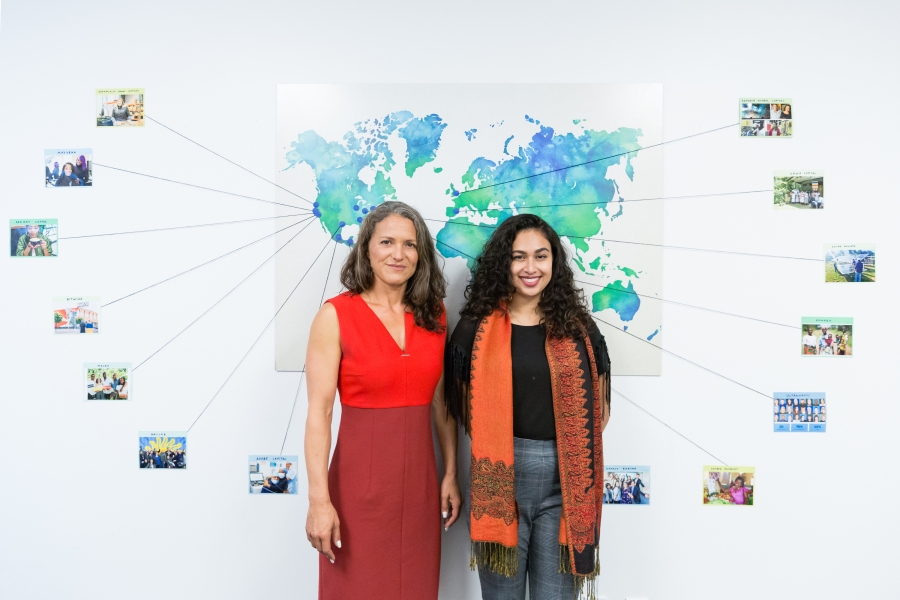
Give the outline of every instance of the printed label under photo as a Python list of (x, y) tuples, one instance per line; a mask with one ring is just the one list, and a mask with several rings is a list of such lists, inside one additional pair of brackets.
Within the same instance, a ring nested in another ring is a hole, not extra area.
[(58, 257), (58, 219), (10, 219), (10, 248), (12, 257)]
[(96, 102), (95, 107), (97, 127), (144, 127), (144, 88), (105, 88), (96, 90)]
[(650, 505), (650, 466), (613, 465), (604, 465), (604, 475), (603, 504)]
[(801, 355), (806, 356), (842, 356), (849, 357), (853, 355), (853, 317), (802, 317), (801, 322)]
[(811, 392), (791, 393), (782, 392), (773, 394), (774, 432), (825, 432), (827, 415), (826, 406), (826, 394), (822, 392), (815, 393)]
[(249, 494), (279, 494), (298, 495), (297, 482), (299, 460), (297, 455), (250, 455), (248, 463), (249, 467)]
[(754, 478), (755, 468), (743, 466), (738, 467), (732, 466), (703, 466), (703, 505), (752, 506), (754, 502), (755, 483)]
[(741, 98), (739, 115), (740, 121), (740, 137), (771, 138), (790, 138), (793, 134), (793, 107), (791, 98)]
[(141, 469), (186, 469), (186, 441), (187, 431), (171, 431), (157, 430), (155, 431), (142, 431), (138, 432), (139, 440), (139, 464)]
[(87, 363), (83, 364), (83, 399), (88, 401), (97, 400), (133, 400), (132, 389), (133, 385), (132, 376), (132, 362)]
[(812, 170), (798, 170), (794, 171), (776, 170), (774, 174), (774, 186), (773, 190), (774, 208), (779, 209), (824, 209), (824, 172)]
[(54, 149), (44, 150), (45, 180), (45, 187), (49, 188), (58, 187), (87, 187), (92, 186), (92, 150), (88, 148), (78, 149)]
[(100, 297), (94, 296), (55, 296), (52, 301), (53, 322), (55, 334), (100, 334), (101, 305)]
[(875, 243), (859, 243), (857, 244), (826, 244), (824, 247), (825, 283), (866, 282), (876, 282), (875, 255)]

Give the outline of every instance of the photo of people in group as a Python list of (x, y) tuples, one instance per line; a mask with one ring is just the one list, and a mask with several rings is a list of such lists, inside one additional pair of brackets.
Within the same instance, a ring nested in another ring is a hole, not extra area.
[(139, 464), (141, 469), (186, 469), (186, 432), (179, 431), (173, 432), (151, 432), (139, 432)]
[(12, 257), (58, 257), (58, 224), (57, 219), (10, 219), (10, 249)]
[(754, 474), (755, 470), (753, 467), (703, 466), (703, 505), (723, 505), (752, 506), (754, 502)]
[(801, 351), (803, 356), (853, 356), (853, 318), (843, 317), (803, 317), (801, 321), (802, 337)]
[(745, 137), (777, 137), (788, 138), (793, 136), (793, 113), (791, 99), (741, 98), (740, 103), (740, 136)]
[(775, 393), (773, 396), (774, 432), (826, 432), (826, 394), (822, 392), (818, 393), (810, 393)]
[(84, 383), (86, 387), (86, 400), (133, 400), (132, 391), (131, 376), (132, 364), (125, 362), (116, 362), (112, 363), (83, 363)]
[(294, 455), (289, 456), (249, 455), (249, 494), (284, 494), (295, 495), (299, 492), (297, 488), (298, 466), (298, 456)]
[(788, 171), (780, 170), (774, 172), (774, 205), (776, 209), (824, 209), (824, 176), (822, 171)]
[(621, 466), (605, 465), (604, 470), (603, 504), (650, 505), (650, 466)]
[(100, 325), (101, 303), (99, 297), (91, 296), (58, 296), (53, 298), (52, 305), (54, 324), (54, 334), (93, 334), (100, 333)]
[(144, 88), (113, 88), (111, 89), (96, 89), (96, 127), (108, 127), (119, 126), (142, 127), (144, 123)]
[(45, 187), (87, 187), (92, 186), (92, 150), (87, 148), (80, 149), (56, 149), (44, 151), (45, 175)]
[(836, 282), (876, 282), (875, 255), (875, 244), (868, 243), (866, 244), (826, 244), (824, 249), (825, 271), (825, 281), (829, 283)]

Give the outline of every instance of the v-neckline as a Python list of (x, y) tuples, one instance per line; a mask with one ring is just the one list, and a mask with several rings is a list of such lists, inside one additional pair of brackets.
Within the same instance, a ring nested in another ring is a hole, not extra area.
[(361, 295), (357, 295), (371, 315), (380, 325), (382, 330), (386, 334), (393, 344), (400, 352), (402, 356), (408, 356), (408, 348), (410, 340), (408, 319), (411, 313), (404, 311), (404, 340), (406, 348), (402, 348), (393, 337), (390, 331), (374, 310), (368, 304)]

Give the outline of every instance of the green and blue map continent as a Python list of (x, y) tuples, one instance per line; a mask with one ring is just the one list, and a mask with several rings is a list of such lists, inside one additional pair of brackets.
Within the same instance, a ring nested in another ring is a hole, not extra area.
[[(642, 305), (631, 280), (639, 278), (639, 271), (614, 263), (600, 241), (590, 239), (600, 235), (603, 224), (598, 212), (609, 222), (623, 216), (622, 204), (617, 203), (614, 215), (607, 208), (618, 192), (616, 181), (606, 178), (606, 168), (624, 162), (626, 176), (633, 179), (632, 157), (639, 148), (640, 129), (622, 128), (612, 132), (590, 130), (583, 125), (578, 133), (559, 134), (538, 120), (526, 115), (525, 120), (537, 129), (527, 145), (520, 145), (515, 153), (508, 152), (512, 135), (494, 157), (476, 156), (469, 164), (469, 168), (444, 190), (447, 221), (436, 235), (438, 251), (447, 258), (458, 257), (465, 259), (470, 269), (497, 224), (517, 213), (534, 213), (541, 217), (575, 247), (574, 263), (587, 279), (603, 272), (605, 281), (613, 280), (591, 295), (592, 311), (614, 310), (623, 322), (631, 322)], [(412, 177), (438, 158), (446, 123), (436, 113), (417, 118), (411, 111), (398, 111), (381, 118), (359, 122), (338, 141), (328, 141), (314, 131), (301, 132), (285, 154), (288, 170), (304, 163), (314, 172), (318, 190), (312, 212), (337, 243), (354, 244), (353, 233), (369, 211), (386, 200), (398, 200), (392, 177)], [(398, 157), (389, 146), (393, 136), (405, 142), (406, 153)], [(588, 262), (585, 257), (592, 251), (592, 243), (601, 255)], [(476, 128), (464, 132), (469, 141), (475, 138)], [(433, 167), (435, 173), (441, 173), (442, 167)]]

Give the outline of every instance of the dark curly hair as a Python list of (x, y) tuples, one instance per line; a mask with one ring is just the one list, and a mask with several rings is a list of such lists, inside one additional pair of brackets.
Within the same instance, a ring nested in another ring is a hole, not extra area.
[(536, 230), (548, 240), (552, 256), (552, 273), (550, 281), (542, 293), (539, 305), (548, 334), (552, 337), (580, 337), (582, 327), (587, 329), (592, 321), (583, 291), (575, 286), (573, 271), (569, 265), (568, 253), (553, 228), (538, 216), (531, 214), (519, 214), (506, 219), (495, 230), (483, 248), (482, 252), (475, 260), (475, 267), (472, 278), (465, 291), (466, 302), (460, 313), (462, 317), (479, 321), (500, 307), (501, 303), (511, 298), (515, 290), (511, 276), (512, 250), (514, 241), (519, 233), (526, 230)]
[(369, 259), (368, 247), (377, 224), (389, 216), (396, 215), (410, 220), (416, 230), (418, 261), (416, 270), (405, 286), (404, 302), (413, 314), (417, 325), (431, 332), (443, 332), (445, 328), (441, 321), (444, 314), (443, 299), (446, 295), (446, 284), (438, 259), (438, 255), (428, 228), (418, 211), (403, 202), (386, 200), (368, 213), (360, 227), (358, 237), (341, 270), (340, 277), (343, 286), (356, 294), (361, 294), (373, 286), (375, 278)]

